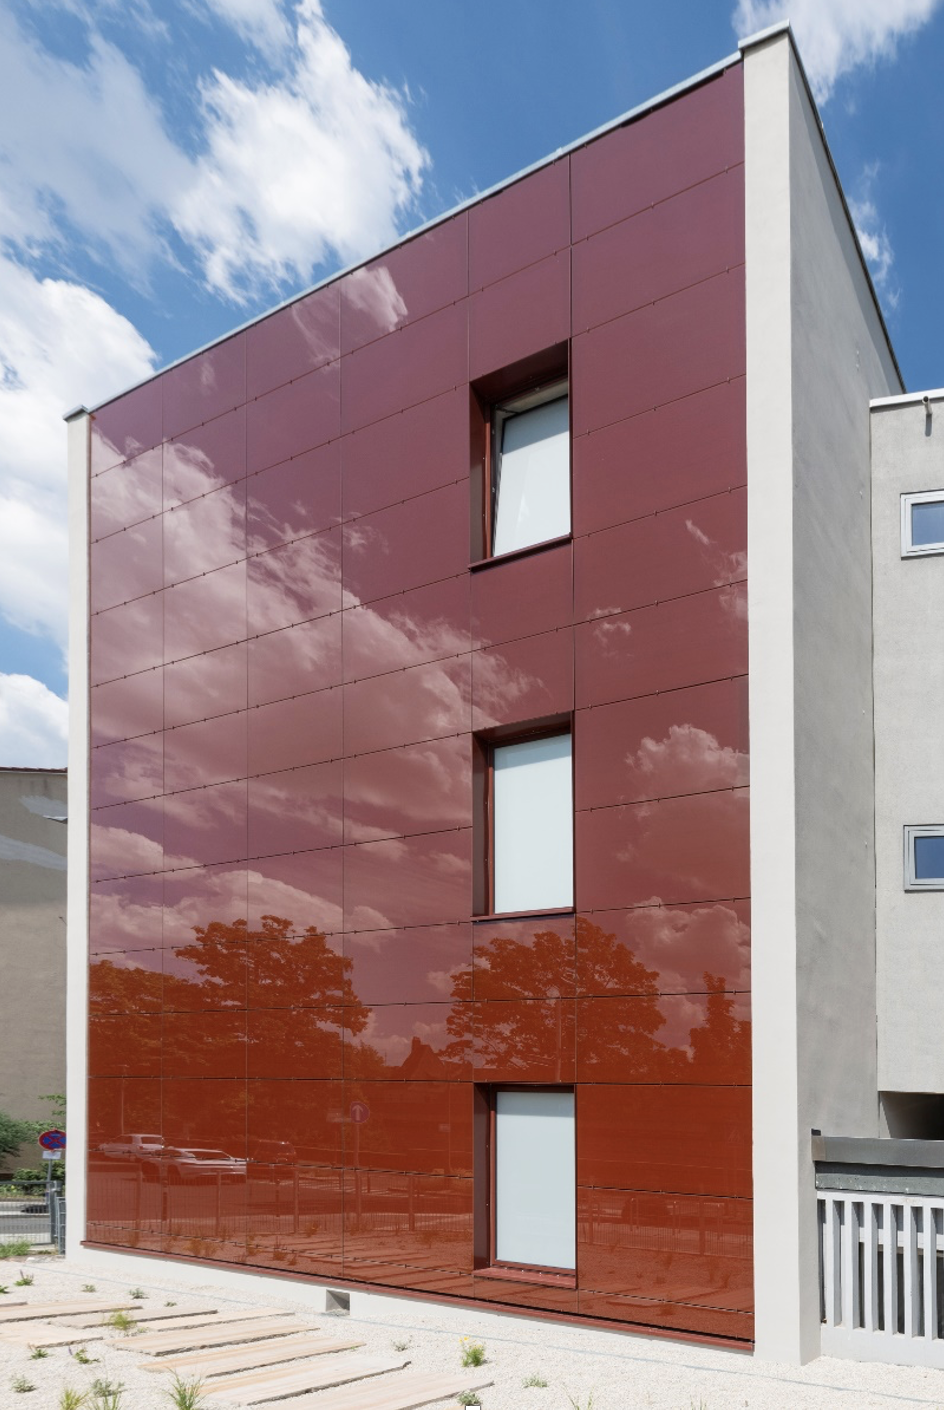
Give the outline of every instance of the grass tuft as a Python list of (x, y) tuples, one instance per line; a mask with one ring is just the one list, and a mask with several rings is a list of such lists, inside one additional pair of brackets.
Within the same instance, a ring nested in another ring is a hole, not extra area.
[(537, 1388), (546, 1388), (549, 1384), (542, 1376), (532, 1373), (525, 1378), (522, 1385), (526, 1388), (532, 1387)]
[(485, 1363), (486, 1357), (485, 1343), (475, 1341), (468, 1337), (463, 1337), (460, 1342), (461, 1363), (463, 1367), (478, 1367)]
[(125, 1335), (129, 1335), (136, 1331), (137, 1324), (133, 1316), (126, 1310), (119, 1309), (111, 1312), (104, 1318), (103, 1325), (118, 1331)]
[(97, 1286), (92, 1283), (83, 1284), (81, 1290), (87, 1293), (93, 1293), (97, 1291)]
[(164, 1392), (166, 1396), (177, 1410), (199, 1410), (206, 1405), (201, 1393), (203, 1385), (202, 1379), (196, 1378), (188, 1382), (181, 1378), (179, 1374), (175, 1372), (173, 1385)]
[(129, 1291), (129, 1297), (133, 1300), (137, 1301), (146, 1299), (148, 1295), (146, 1291), (137, 1286)]
[(36, 1388), (34, 1384), (30, 1382), (28, 1378), (22, 1374), (18, 1374), (13, 1377), (11, 1381), (11, 1387), (14, 1392), (19, 1393), (28, 1393), (34, 1391)]
[(0, 1241), (0, 1259), (24, 1258), (32, 1252), (32, 1245), (29, 1240), (21, 1240)]
[(73, 1350), (70, 1346), (69, 1350), (75, 1361), (82, 1365), (86, 1365), (97, 1364), (99, 1358), (94, 1358), (90, 1356), (85, 1345), (81, 1345)]
[(20, 1276), (15, 1282), (14, 1286), (31, 1286), (34, 1282), (34, 1275), (25, 1273), (21, 1268), (20, 1272)]
[(100, 1378), (93, 1381), (91, 1388), (92, 1402), (91, 1400), (92, 1410), (121, 1410), (121, 1404), (124, 1387), (121, 1383), (116, 1383)]
[(61, 1391), (58, 1406), (58, 1410), (80, 1410), (80, 1407), (86, 1404), (87, 1396), (85, 1392), (81, 1392), (70, 1388), (65, 1388)]
[(50, 1353), (47, 1349), (41, 1346), (40, 1346), (30, 1348), (30, 1359), (44, 1359), (48, 1357)]

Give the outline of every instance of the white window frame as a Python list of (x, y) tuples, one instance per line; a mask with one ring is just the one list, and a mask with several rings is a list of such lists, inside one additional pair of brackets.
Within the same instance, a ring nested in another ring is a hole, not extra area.
[(944, 554), (944, 540), (936, 543), (914, 545), (912, 541), (912, 506), (916, 504), (929, 503), (944, 503), (944, 489), (923, 492), (905, 493), (901, 494), (901, 558), (939, 555)]
[(922, 837), (944, 837), (944, 824), (936, 825), (906, 825), (904, 829), (904, 875), (906, 891), (944, 891), (944, 876), (937, 878), (917, 878), (915, 862), (915, 839)]
[[(488, 547), (489, 557), (504, 557), (508, 554), (528, 552), (544, 543), (552, 543), (572, 536), (573, 526), (572, 481), (572, 411), (568, 376), (564, 377), (519, 396), (496, 403), (492, 408), (491, 422), (489, 542)], [(498, 529), (503, 431), (506, 422), (521, 414), (562, 399), (568, 401), (568, 527), (565, 531), (550, 538), (507, 550), (496, 551), (495, 546)]]

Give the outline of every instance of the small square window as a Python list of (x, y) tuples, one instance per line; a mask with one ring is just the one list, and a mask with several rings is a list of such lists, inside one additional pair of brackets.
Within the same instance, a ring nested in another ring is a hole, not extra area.
[(570, 420), (567, 381), (562, 381), (493, 406), (491, 462), (491, 556), (503, 555), (566, 536), (571, 530)]
[(901, 495), (901, 557), (944, 554), (944, 490)]
[(572, 741), (570, 733), (557, 733), (491, 746), (490, 828), (491, 912), (508, 914), (570, 908), (573, 904), (573, 792)]
[(556, 1272), (572, 1271), (575, 1267), (576, 1225), (575, 1155), (575, 1106), (573, 1089), (503, 1088), (493, 1090), (492, 1167), (494, 1221), (491, 1260), (493, 1265)]
[(924, 826), (906, 826), (904, 831), (905, 890), (944, 890), (944, 824)]

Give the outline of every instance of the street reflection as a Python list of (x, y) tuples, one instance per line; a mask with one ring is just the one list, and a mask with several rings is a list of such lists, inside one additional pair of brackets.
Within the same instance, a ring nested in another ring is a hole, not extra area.
[[(619, 932), (587, 918), (476, 924), (473, 964), (454, 971), (442, 1002), (364, 1004), (354, 988), (352, 961), (323, 929), (267, 913), (254, 927), (241, 917), (193, 925), (191, 939), (159, 951), (97, 956), (91, 968), (95, 1009), (110, 1025), (96, 1035), (97, 1066), (90, 1097), (89, 1239), (229, 1262), (416, 1286), (464, 1288), (472, 1274), (473, 1200), (472, 1094), (470, 1081), (569, 1081), (578, 1080), (686, 1086), (749, 1080), (750, 1025), (744, 993), (733, 992), (724, 975), (702, 970), (696, 992), (660, 993), (661, 971), (644, 963)], [(641, 1300), (741, 1311), (750, 1304), (750, 1202), (661, 1192), (585, 1189), (579, 1198), (581, 1281), (596, 1298), (631, 1304)], [(160, 1043), (161, 1080), (127, 1076), (125, 1014), (150, 1019), (149, 1044)], [(686, 1128), (665, 1132), (673, 1153), (658, 1157), (684, 1172), (687, 1123), (680, 1103), (677, 1118)], [(623, 1307), (610, 1315), (646, 1318)], [(743, 1132), (729, 1135), (739, 1150)]]

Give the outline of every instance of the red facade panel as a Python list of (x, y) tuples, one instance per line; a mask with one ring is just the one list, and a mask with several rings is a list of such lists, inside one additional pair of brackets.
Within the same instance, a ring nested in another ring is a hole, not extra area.
[[(556, 161), (103, 408), (92, 424), (92, 764), (88, 1238), (103, 1244), (686, 1333), (751, 1337), (750, 1019), (742, 105), (736, 68)], [(572, 1286), (549, 1285), (522, 1268), (491, 1276), (481, 1230), (488, 1172), (481, 1103), (497, 1085), (575, 1088), (578, 1255)], [(570, 722), (573, 735), (575, 906), (539, 915), (482, 916), (487, 761), (496, 742)], [(569, 348), (573, 533), (501, 560), (482, 560), (482, 467), (490, 396), (516, 395), (528, 370), (558, 371)]]

